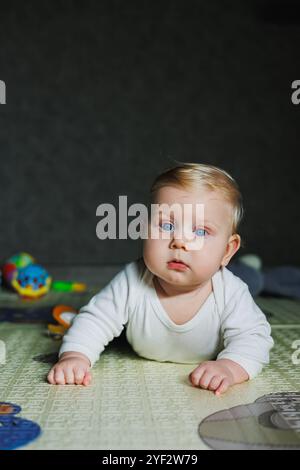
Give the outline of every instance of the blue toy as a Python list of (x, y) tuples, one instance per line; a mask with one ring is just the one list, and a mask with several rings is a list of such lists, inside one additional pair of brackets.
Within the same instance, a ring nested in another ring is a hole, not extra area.
[(42, 266), (38, 265), (33, 257), (29, 254), (24, 252), (20, 252), (9, 258), (2, 267), (3, 281), (6, 286), (14, 290), (23, 298), (34, 299), (38, 298), (46, 294), (50, 288), (52, 280), (49, 274)]
[(15, 276), (12, 281), (12, 286), (22, 297), (29, 298), (36, 298), (46, 294), (49, 290), (51, 285), (51, 278), (46, 270), (41, 266), (37, 264), (31, 264), (27, 266), (18, 270)]

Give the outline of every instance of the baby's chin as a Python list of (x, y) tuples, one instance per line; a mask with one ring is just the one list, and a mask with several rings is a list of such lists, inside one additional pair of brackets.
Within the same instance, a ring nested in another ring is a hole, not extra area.
[(167, 269), (163, 270), (159, 270), (156, 275), (161, 279), (171, 284), (178, 285), (188, 286), (193, 284), (195, 280), (193, 274), (192, 274), (190, 269), (183, 271), (172, 269)]

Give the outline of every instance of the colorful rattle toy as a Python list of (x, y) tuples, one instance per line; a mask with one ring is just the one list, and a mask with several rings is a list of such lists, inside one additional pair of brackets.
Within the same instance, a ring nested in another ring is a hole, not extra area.
[[(39, 265), (32, 256), (25, 252), (21, 252), (9, 258), (2, 267), (3, 284), (7, 287), (15, 291), (24, 299), (36, 299), (48, 293), (50, 286), (53, 291), (64, 292), (74, 292), (79, 293), (84, 292), (87, 288), (86, 284), (70, 281), (53, 281), (46, 269)], [(0, 275), (0, 286), (1, 284), (1, 273)]]
[(37, 264), (32, 256), (27, 253), (21, 252), (9, 258), (2, 268), (3, 280), (6, 286), (16, 291), (22, 298), (33, 299), (38, 298), (44, 295), (49, 291), (52, 280), (47, 271), (41, 266)]

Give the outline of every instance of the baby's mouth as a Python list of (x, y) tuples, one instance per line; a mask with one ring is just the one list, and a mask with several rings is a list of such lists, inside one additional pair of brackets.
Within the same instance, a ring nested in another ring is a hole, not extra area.
[(168, 268), (171, 269), (184, 270), (188, 269), (188, 265), (186, 264), (182, 261), (177, 259), (172, 259), (174, 260), (170, 260), (167, 264), (168, 264)]

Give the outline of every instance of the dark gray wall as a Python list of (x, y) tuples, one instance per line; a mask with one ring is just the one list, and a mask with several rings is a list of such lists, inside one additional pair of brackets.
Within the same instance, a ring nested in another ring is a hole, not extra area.
[(300, 107), (291, 103), (291, 81), (300, 78), (300, 29), (295, 2), (273, 2), (200, 0), (174, 1), (63, 1), (41, 2), (29, 0), (25, 2), (0, 2), (0, 77), (7, 85), (7, 105), (0, 105), (0, 222), (0, 259), (20, 250), (30, 251), (41, 263), (66, 264), (101, 264), (126, 262), (140, 255), (141, 243), (134, 241), (99, 241), (96, 236), (96, 207), (103, 202), (117, 203), (118, 195), (127, 194), (129, 203), (146, 201), (152, 179), (174, 159), (209, 163), (223, 167), (237, 179), (243, 192), (246, 212), (241, 232), (246, 244), (244, 252), (256, 252), (269, 265), (300, 264), (299, 193), (299, 137)]

